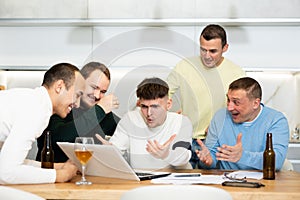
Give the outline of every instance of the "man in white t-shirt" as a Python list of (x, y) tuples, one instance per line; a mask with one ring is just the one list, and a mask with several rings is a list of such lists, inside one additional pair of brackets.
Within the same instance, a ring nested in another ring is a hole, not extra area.
[(189, 119), (185, 116), (172, 112), (168, 112), (172, 105), (172, 101), (168, 96), (169, 87), (166, 82), (158, 78), (149, 78), (144, 80), (138, 85), (136, 93), (138, 99), (137, 103), (138, 107), (133, 111), (128, 112), (120, 121), (114, 134), (108, 142), (99, 137), (98, 138), (105, 144), (112, 144), (114, 145), (123, 152), (128, 152), (129, 154), (130, 165), (136, 169), (154, 169), (169, 168), (173, 167), (178, 168), (191, 168), (189, 161), (191, 154), (190, 148), (192, 139), (192, 125)]
[(77, 168), (72, 162), (58, 163), (54, 164), (54, 169), (45, 169), (41, 168), (41, 163), (31, 160), (26, 160), (26, 156), (36, 138), (40, 136), (47, 126), (51, 115), (56, 114), (64, 118), (70, 112), (73, 107), (78, 107), (80, 103), (80, 98), (83, 93), (85, 85), (85, 81), (78, 68), (73, 65), (66, 63), (59, 63), (50, 68), (45, 74), (42, 85), (34, 89), (20, 88), (5, 90), (0, 92), (0, 139), (3, 143), (0, 154), (0, 184), (34, 184), (43, 183), (66, 182), (76, 175)]

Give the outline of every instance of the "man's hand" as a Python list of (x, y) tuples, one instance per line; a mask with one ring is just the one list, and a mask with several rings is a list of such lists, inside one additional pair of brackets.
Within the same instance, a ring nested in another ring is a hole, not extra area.
[(112, 111), (113, 109), (117, 109), (119, 107), (119, 103), (118, 99), (115, 95), (111, 94), (107, 95), (100, 99), (100, 101), (96, 104), (98, 105), (103, 109), (106, 114)]
[(157, 140), (152, 141), (148, 140), (148, 142), (146, 146), (146, 150), (153, 156), (156, 158), (163, 159), (165, 159), (169, 154), (169, 152), (170, 146), (173, 140), (175, 139), (176, 135), (177, 134), (174, 134), (162, 145), (157, 142)]
[(209, 150), (205, 145), (200, 139), (197, 139), (197, 142), (201, 148), (201, 150), (197, 150), (195, 151), (200, 161), (206, 165), (207, 166), (211, 166), (213, 162), (211, 155)]
[(95, 134), (96, 138), (104, 145), (112, 145), (112, 143), (111, 143), (103, 138), (101, 138), (103, 137), (98, 134)]
[(55, 182), (66, 182), (73, 178), (75, 176), (76, 176), (78, 169), (75, 164), (68, 160), (67, 162), (63, 163), (63, 165), (57, 165), (54, 167), (61, 167), (58, 169), (56, 169), (56, 178)]
[(242, 133), (239, 133), (237, 137), (237, 141), (235, 146), (230, 146), (223, 144), (222, 147), (218, 147), (217, 150), (219, 151), (216, 155), (217, 160), (221, 160), (230, 162), (234, 162), (234, 163), (240, 160), (243, 151), (241, 139), (242, 137)]

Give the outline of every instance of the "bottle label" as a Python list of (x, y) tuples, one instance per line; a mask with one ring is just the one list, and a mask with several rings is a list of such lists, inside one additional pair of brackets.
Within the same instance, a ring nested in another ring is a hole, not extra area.
[(53, 162), (42, 162), (41, 166), (42, 168), (53, 169), (54, 167)]

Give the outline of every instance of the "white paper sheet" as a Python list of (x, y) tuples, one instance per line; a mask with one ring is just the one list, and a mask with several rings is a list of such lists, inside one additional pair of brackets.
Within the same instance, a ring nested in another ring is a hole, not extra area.
[(228, 177), (236, 178), (240, 179), (246, 177), (246, 179), (252, 179), (261, 180), (263, 177), (263, 173), (261, 172), (245, 171), (241, 170), (239, 171), (235, 171), (227, 174)]
[[(183, 175), (188, 173), (172, 173), (172, 174), (166, 177), (165, 177), (154, 179), (151, 180), (151, 183), (158, 184), (220, 184), (226, 180), (223, 175), (204, 175), (198, 176), (180, 177), (176, 177), (179, 175)], [(189, 173), (187, 174), (191, 175), (191, 173)]]

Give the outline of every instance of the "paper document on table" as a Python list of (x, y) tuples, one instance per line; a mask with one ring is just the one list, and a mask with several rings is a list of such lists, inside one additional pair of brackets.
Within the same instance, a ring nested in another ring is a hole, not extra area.
[(223, 175), (206, 175), (191, 173), (173, 173), (167, 177), (159, 178), (151, 180), (151, 183), (158, 184), (220, 184), (225, 181)]
[(263, 178), (263, 174), (262, 172), (246, 171), (241, 170), (239, 171), (235, 171), (227, 174), (228, 178), (229, 177), (240, 179), (246, 177), (246, 179), (254, 179), (259, 180)]

